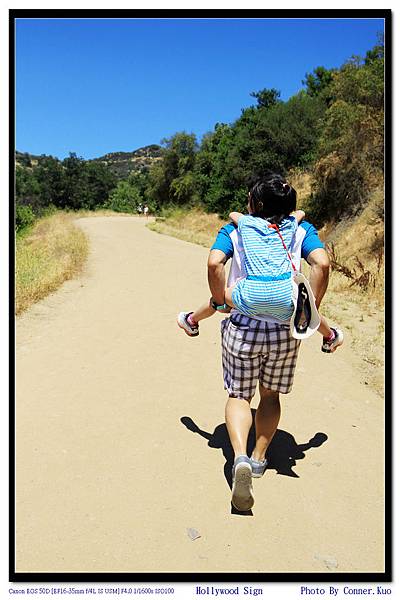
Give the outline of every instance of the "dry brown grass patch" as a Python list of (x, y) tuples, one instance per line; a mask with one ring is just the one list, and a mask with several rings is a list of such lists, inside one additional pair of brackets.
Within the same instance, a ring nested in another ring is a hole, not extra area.
[(179, 209), (174, 209), (166, 219), (156, 219), (155, 223), (150, 223), (148, 226), (151, 230), (206, 247), (210, 247), (214, 241), (219, 229), (226, 223), (216, 214), (208, 214), (198, 209), (194, 209), (190, 212)]
[(88, 252), (88, 242), (84, 233), (74, 225), (73, 221), (76, 215), (63, 213), (56, 213), (37, 222), (32, 231), (28, 236), (18, 239), (16, 245), (16, 294), (15, 311), (17, 315), (21, 313), (33, 304), (55, 290), (65, 281), (75, 276), (81, 269), (86, 259)]
[(304, 203), (311, 194), (313, 179), (311, 174), (307, 172), (300, 169), (292, 169), (288, 174), (287, 178), (292, 187), (296, 190), (297, 196), (297, 208), (301, 209), (303, 207)]

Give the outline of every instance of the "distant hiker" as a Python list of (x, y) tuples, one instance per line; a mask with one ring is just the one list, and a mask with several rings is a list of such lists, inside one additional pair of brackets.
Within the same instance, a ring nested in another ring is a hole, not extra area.
[[(234, 308), (241, 314), (253, 317), (267, 314), (281, 322), (286, 322), (293, 316), (299, 319), (301, 315), (294, 315), (296, 302), (294, 302), (292, 276), (297, 269), (293, 263), (289, 250), (294, 244), (299, 223), (304, 219), (305, 213), (300, 210), (295, 211), (297, 193), (280, 175), (272, 174), (257, 182), (249, 192), (248, 215), (234, 212), (229, 215), (239, 232), (243, 248), (244, 264), (246, 275), (225, 290), (223, 308)], [(194, 337), (199, 334), (199, 322), (215, 313), (218, 308), (212, 299), (193, 312), (181, 312), (178, 316), (178, 324), (189, 336)], [(323, 336), (322, 352), (333, 353), (343, 342), (343, 334), (339, 328), (331, 328), (325, 318), (316, 314), (316, 326)], [(308, 299), (308, 305), (299, 307), (299, 312), (304, 308), (303, 321), (310, 321), (313, 301)], [(293, 336), (300, 338), (307, 327), (306, 322), (303, 329), (299, 326)], [(303, 295), (308, 291), (302, 289)]]
[(140, 217), (143, 211), (143, 208), (141, 203), (139, 203), (137, 207), (137, 211), (139, 215)]
[(143, 210), (144, 214), (146, 217), (147, 218), (148, 218), (149, 208), (147, 204), (145, 204)]
[[(208, 261), (208, 280), (212, 296), (211, 303), (202, 309), (212, 315), (216, 310), (232, 313), (221, 322), (222, 359), (224, 386), (228, 393), (225, 414), (227, 428), (234, 455), (232, 474), (232, 505), (240, 511), (248, 511), (254, 504), (252, 477), (262, 477), (267, 467), (266, 452), (278, 426), (281, 412), (280, 393), (288, 394), (292, 388), (297, 358), (301, 342), (292, 336), (287, 321), (268, 315), (247, 315), (237, 309), (231, 310), (225, 301), (225, 264), (228, 259), (232, 259), (228, 282), (229, 288), (246, 276), (246, 259), (241, 237), (235, 224), (231, 223), (221, 228), (211, 249)], [(296, 229), (294, 241), (291, 246), (291, 258), (297, 270), (302, 257), (310, 264), (310, 284), (318, 307), (326, 291), (329, 275), (329, 259), (314, 227), (303, 220)], [(255, 446), (250, 458), (247, 454), (247, 445), (249, 432), (252, 425), (251, 401), (259, 385), (260, 400), (255, 416)], [(282, 176), (273, 175), (268, 178), (279, 182), (270, 181), (269, 185), (280, 190), (281, 197), (289, 195)], [(196, 322), (189, 331), (185, 330), (191, 336), (199, 334)], [(296, 195), (294, 191), (288, 196), (293, 200), (289, 210), (295, 210)], [(255, 201), (253, 187), (250, 193), (250, 204)], [(187, 323), (189, 314), (185, 313)]]

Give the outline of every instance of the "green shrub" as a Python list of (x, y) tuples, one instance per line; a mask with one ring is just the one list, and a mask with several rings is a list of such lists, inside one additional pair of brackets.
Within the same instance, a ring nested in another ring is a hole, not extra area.
[(112, 210), (116, 212), (136, 213), (138, 204), (143, 203), (143, 200), (137, 188), (130, 184), (128, 180), (124, 180), (119, 182), (117, 187), (111, 194), (109, 198), (104, 204), (104, 208)]
[(15, 213), (15, 228), (18, 233), (23, 229), (33, 224), (35, 220), (35, 215), (31, 207), (26, 205), (17, 205)]

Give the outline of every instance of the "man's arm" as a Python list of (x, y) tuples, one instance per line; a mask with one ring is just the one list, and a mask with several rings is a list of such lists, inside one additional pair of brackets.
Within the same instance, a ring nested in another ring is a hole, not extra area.
[(315, 297), (316, 307), (318, 308), (326, 291), (329, 280), (329, 275), (330, 261), (327, 252), (322, 248), (317, 248), (309, 253), (306, 259), (311, 268), (309, 278), (310, 285)]
[(216, 303), (222, 305), (225, 301), (225, 271), (224, 266), (228, 258), (225, 253), (220, 250), (215, 249), (211, 249), (208, 260), (208, 282), (212, 297)]

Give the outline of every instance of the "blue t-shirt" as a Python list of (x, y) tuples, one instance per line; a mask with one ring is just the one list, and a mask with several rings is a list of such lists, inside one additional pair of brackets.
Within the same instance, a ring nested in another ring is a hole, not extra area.
[[(302, 230), (303, 238), (301, 244), (301, 257), (306, 259), (311, 252), (316, 249), (324, 248), (324, 244), (320, 240), (316, 228), (311, 224), (306, 221), (302, 221), (299, 225), (299, 230)], [(234, 247), (231, 237), (232, 232), (237, 228), (233, 223), (229, 223), (221, 228), (218, 233), (215, 241), (210, 250), (220, 250), (226, 255), (228, 259), (233, 257)]]

